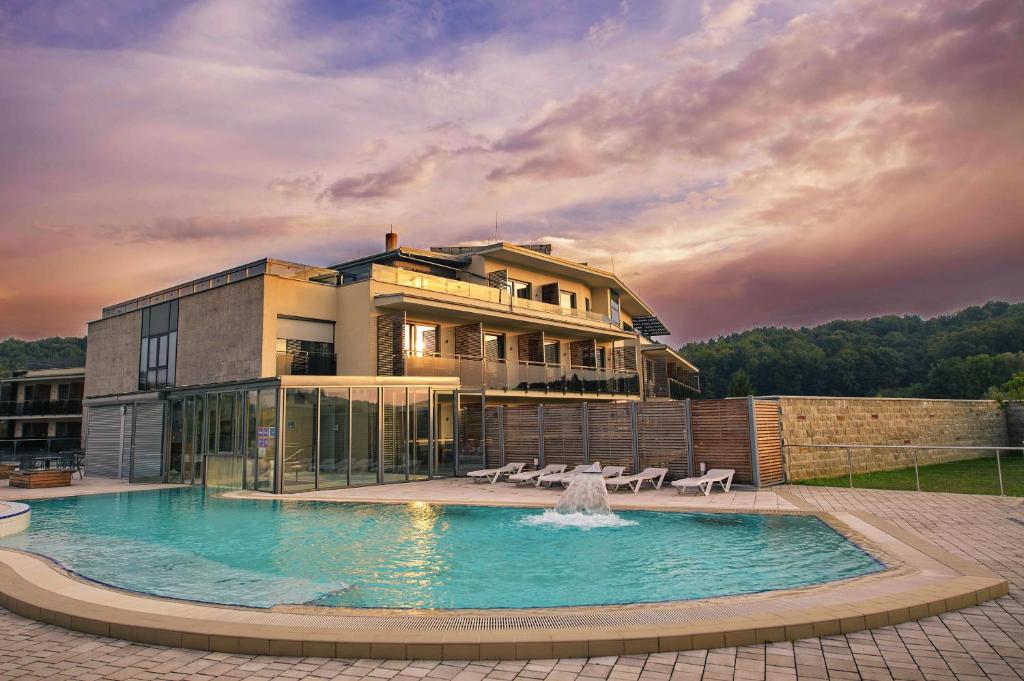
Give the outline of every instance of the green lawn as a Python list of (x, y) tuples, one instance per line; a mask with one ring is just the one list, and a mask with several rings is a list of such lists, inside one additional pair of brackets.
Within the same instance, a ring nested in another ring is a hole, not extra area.
[[(921, 466), (919, 470), (922, 491), (980, 494), (999, 494), (996, 460), (992, 457)], [(858, 474), (853, 475), (853, 487), (860, 488), (904, 490), (916, 490), (914, 467), (902, 469)], [(1024, 497), (1024, 458), (1019, 451), (1000, 455), (1005, 495)], [(804, 485), (846, 487), (850, 485), (849, 476), (808, 479), (794, 483)]]

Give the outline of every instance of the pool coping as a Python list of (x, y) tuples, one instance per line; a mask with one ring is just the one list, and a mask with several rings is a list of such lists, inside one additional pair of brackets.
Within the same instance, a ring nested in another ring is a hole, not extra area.
[(27, 529), (30, 523), (31, 511), (30, 507), (26, 504), (18, 502), (8, 501), (0, 501), (0, 538), (12, 535)]
[[(0, 605), (20, 615), (83, 632), (146, 643), (230, 653), (355, 658), (423, 659), (520, 659), (638, 654), (754, 644), (838, 634), (891, 625), (977, 604), (1009, 593), (1007, 581), (983, 567), (949, 553), (913, 534), (865, 512), (815, 512), (790, 499), (800, 509), (765, 514), (814, 515), (884, 564), (884, 570), (859, 577), (795, 589), (665, 603), (549, 608), (432, 611), (280, 606), (268, 609), (213, 605), (135, 593), (83, 579), (46, 558), (12, 549), (0, 549)], [(702, 513), (689, 508), (661, 512)], [(703, 512), (731, 512), (715, 508)]]

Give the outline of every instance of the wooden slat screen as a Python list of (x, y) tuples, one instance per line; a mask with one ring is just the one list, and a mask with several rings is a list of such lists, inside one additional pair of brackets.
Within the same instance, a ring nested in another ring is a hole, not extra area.
[(519, 362), (544, 362), (543, 337), (543, 332), (533, 332), (535, 333), (522, 334), (517, 337), (517, 350)]
[(736, 471), (734, 482), (752, 485), (752, 471), (749, 432), (749, 419), (747, 399), (725, 399), (721, 400), (695, 400), (691, 402), (694, 463), (697, 468), (702, 461), (709, 468), (730, 468)]
[(483, 346), (482, 325), (478, 323), (456, 326), (454, 330), (455, 340), (455, 354), (461, 357), (479, 358), (483, 357)]
[(761, 486), (776, 484), (784, 481), (781, 440), (779, 404), (775, 401), (754, 400), (754, 412), (756, 428), (756, 438)]
[(584, 442), (582, 429), (583, 423), (582, 408), (580, 404), (550, 404), (544, 406), (544, 426), (543, 430), (544, 442), (545, 464), (563, 463), (570, 467), (584, 463)]
[(542, 285), (540, 291), (541, 301), (548, 304), (559, 305), (559, 294), (560, 288), (558, 283), (550, 283)]
[(631, 410), (630, 403), (593, 403), (588, 405), (589, 449), (590, 461), (598, 461), (603, 465), (616, 465), (625, 466), (627, 473), (633, 472)]
[(499, 270), (488, 273), (487, 277), (489, 286), (493, 288), (503, 289), (507, 287), (508, 281), (507, 270)]
[(689, 428), (687, 421), (685, 401), (660, 401), (637, 403), (637, 423), (640, 467), (664, 467), (669, 469), (672, 478), (682, 478), (691, 476), (688, 464), (688, 446)]
[(485, 464), (487, 468), (495, 468), (501, 466), (501, 411), (505, 408), (498, 406), (487, 407), (485, 414), (485, 427), (486, 459)]
[(591, 367), (596, 366), (597, 361), (596, 357), (597, 353), (596, 344), (596, 339), (571, 341), (569, 346), (570, 352), (570, 362), (573, 367)]
[(534, 405), (523, 405), (519, 406), (504, 407), (504, 429), (505, 463), (520, 462), (531, 464), (539, 455), (539, 428), (538, 407)]
[(376, 321), (377, 357), (377, 374), (384, 376), (399, 376), (404, 375), (404, 347), (405, 313), (401, 312), (379, 314)]

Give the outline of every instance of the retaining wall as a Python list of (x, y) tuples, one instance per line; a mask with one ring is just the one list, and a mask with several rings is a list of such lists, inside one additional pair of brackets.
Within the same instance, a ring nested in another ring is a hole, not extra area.
[(1009, 402), (1005, 404), (1008, 435), (1010, 444), (1014, 446), (1024, 446), (1024, 402), (1016, 401), (1018, 402)]
[[(787, 480), (795, 480), (846, 475), (848, 470), (848, 451), (852, 451), (853, 473), (897, 469), (913, 465), (913, 450), (888, 450), (878, 449), (856, 450), (801, 448), (798, 444), (859, 444), (922, 445), (926, 444), (1000, 446), (1008, 445), (1007, 414), (996, 402), (988, 400), (938, 400), (865, 398), (778, 397), (781, 424)], [(992, 455), (982, 451), (918, 450), (917, 454), (920, 464), (935, 463)]]

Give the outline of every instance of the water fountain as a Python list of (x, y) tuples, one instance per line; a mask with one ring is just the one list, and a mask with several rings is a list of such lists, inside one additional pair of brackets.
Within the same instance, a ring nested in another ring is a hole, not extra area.
[(560, 496), (553, 510), (549, 510), (538, 516), (532, 516), (524, 521), (531, 524), (590, 529), (595, 528), (634, 525), (634, 521), (626, 520), (613, 513), (610, 507), (607, 491), (599, 462), (595, 462), (580, 474), (573, 476), (567, 488)]

